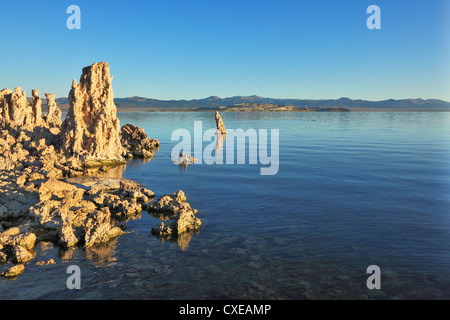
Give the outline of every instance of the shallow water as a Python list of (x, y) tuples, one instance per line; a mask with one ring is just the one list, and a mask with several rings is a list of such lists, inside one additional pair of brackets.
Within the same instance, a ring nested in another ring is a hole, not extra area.
[[(171, 141), (172, 130), (186, 127), (193, 135), (194, 121), (202, 120), (203, 130), (215, 127), (214, 114), (210, 112), (188, 113), (118, 113), (121, 124), (132, 123), (145, 129), (149, 136), (160, 140), (161, 146), (151, 161), (132, 160), (123, 170), (116, 170), (114, 175), (132, 179), (153, 190), (157, 196), (182, 189), (203, 223), (199, 234), (188, 234), (178, 241), (163, 241), (151, 235), (150, 229), (160, 223), (144, 211), (140, 218), (129, 222), (127, 231), (132, 231), (105, 246), (89, 249), (62, 250), (49, 243), (40, 243), (36, 249), (36, 259), (26, 265), (26, 271), (15, 280), (0, 279), (0, 299), (431, 299), (450, 299), (450, 144), (450, 113), (222, 113), (226, 128), (279, 129), (280, 156), (278, 174), (271, 176), (260, 176), (260, 164), (220, 165), (195, 164), (184, 169), (172, 163), (169, 156), (176, 143)], [(81, 290), (70, 290), (66, 288), (67, 266), (76, 264), (81, 268)], [(368, 265), (378, 265), (381, 269), (381, 290), (367, 290)], [(54, 258), (56, 265), (36, 266), (34, 262)]]

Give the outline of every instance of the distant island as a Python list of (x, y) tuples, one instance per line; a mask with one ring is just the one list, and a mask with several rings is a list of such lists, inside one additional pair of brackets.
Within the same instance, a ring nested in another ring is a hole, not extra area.
[[(256, 111), (261, 112), (347, 112), (352, 110), (345, 108), (323, 107), (311, 107), (313, 108), (305, 107), (299, 107), (287, 105), (281, 105), (261, 103), (239, 103), (229, 106), (223, 106), (219, 107), (219, 111), (240, 112), (252, 112)], [(208, 110), (208, 108), (201, 108), (198, 110)], [(211, 110), (216, 110), (215, 108)]]
[[(291, 111), (318, 112), (322, 111), (329, 112), (356, 111), (450, 111), (450, 102), (436, 99), (404, 99), (396, 100), (392, 99), (380, 101), (356, 100), (348, 98), (315, 100), (309, 99), (286, 99), (266, 98), (254, 95), (252, 96), (238, 96), (226, 98), (221, 98), (214, 96), (202, 99), (186, 100), (162, 100), (140, 97), (117, 98), (113, 99), (119, 111), (211, 111), (215, 110), (248, 112), (257, 111)], [(68, 110), (69, 104), (68, 98), (59, 98), (55, 100), (62, 110)]]

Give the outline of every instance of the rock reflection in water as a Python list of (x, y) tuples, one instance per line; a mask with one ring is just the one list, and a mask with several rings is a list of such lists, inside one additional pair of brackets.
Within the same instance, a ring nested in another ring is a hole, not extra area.
[[(108, 170), (104, 171), (100, 168), (94, 168), (86, 169), (85, 176), (93, 177), (110, 178), (115, 178), (119, 179), (123, 178), (123, 174), (127, 167), (141, 166), (151, 161), (154, 158), (137, 158), (129, 160), (126, 164), (118, 164), (112, 167), (108, 167)], [(155, 151), (156, 151), (160, 148), (156, 148)]]
[(118, 238), (106, 243), (94, 246), (82, 248), (81, 247), (65, 248), (57, 246), (58, 250), (57, 256), (62, 262), (69, 263), (84, 255), (85, 259), (97, 262), (113, 262), (117, 261), (115, 254), (117, 247)]
[(214, 135), (216, 135), (216, 139), (215, 154), (216, 159), (217, 159), (221, 152), (223, 148), (224, 140), (225, 142), (226, 135), (224, 135), (219, 132), (218, 132)]
[(199, 230), (191, 230), (193, 231), (189, 231), (179, 234), (181, 235), (161, 236), (159, 237), (161, 241), (162, 244), (166, 241), (167, 241), (171, 243), (176, 243), (182, 251), (185, 251), (189, 246), (190, 241), (191, 241), (193, 236), (199, 234)]
[(92, 260), (96, 262), (113, 262), (117, 261), (116, 257), (114, 255), (117, 245), (117, 240), (119, 239), (115, 239), (105, 244), (89, 247), (85, 248), (86, 256), (87, 259)]
[(69, 262), (73, 260), (74, 258), (74, 254), (77, 249), (76, 247), (72, 248), (68, 248), (58, 247), (59, 248), (58, 252), (58, 256), (61, 260), (63, 262)]

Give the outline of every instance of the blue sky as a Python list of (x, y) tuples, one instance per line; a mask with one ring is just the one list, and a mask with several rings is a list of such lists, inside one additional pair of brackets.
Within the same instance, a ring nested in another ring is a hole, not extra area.
[[(114, 76), (113, 85), (115, 97), (141, 96), (160, 99), (198, 99), (213, 95), (224, 97), (239, 95), (256, 95), (275, 98), (321, 99), (347, 97), (355, 99), (382, 100), (392, 98), (435, 98), (450, 101), (450, 0), (388, 0), (309, 1), (295, 0), (193, 0), (103, 1), (64, 0), (42, 1), (31, 0), (2, 5), (0, 28), (3, 32), (3, 40), (0, 51), (0, 88), (21, 86), (30, 94), (32, 88), (55, 93), (57, 97), (67, 97), (73, 78), (79, 79), (82, 68), (98, 61), (108, 61)], [(366, 27), (367, 7), (374, 4), (381, 8), (381, 30), (370, 30)], [(73, 4), (81, 8), (81, 30), (70, 30), (66, 27), (67, 7)]]

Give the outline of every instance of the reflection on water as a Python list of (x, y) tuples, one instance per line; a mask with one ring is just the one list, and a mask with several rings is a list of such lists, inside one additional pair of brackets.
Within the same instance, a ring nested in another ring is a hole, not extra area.
[[(0, 299), (309, 299), (448, 299), (450, 295), (450, 257), (448, 247), (449, 232), (450, 188), (450, 113), (225, 113), (221, 116), (227, 128), (258, 129), (280, 128), (280, 170), (276, 176), (260, 176), (258, 167), (247, 165), (192, 165), (182, 174), (170, 159), (171, 150), (175, 144), (171, 139), (172, 130), (185, 127), (192, 132), (194, 121), (203, 120), (204, 129), (215, 128), (214, 113), (121, 113), (121, 121), (141, 126), (149, 136), (159, 139), (162, 146), (150, 163), (132, 159), (122, 170), (121, 177), (132, 179), (155, 192), (157, 197), (182, 189), (193, 207), (198, 208), (202, 226), (199, 234), (185, 234), (175, 239), (159, 239), (151, 234), (151, 229), (160, 223), (159, 219), (144, 212), (139, 220), (127, 221), (127, 233), (103, 248), (63, 250), (49, 242), (37, 245), (35, 261), (27, 264), (24, 273), (14, 281), (0, 280)], [(66, 288), (66, 267), (73, 264), (79, 265), (82, 272), (82, 290), (75, 292)], [(374, 264), (380, 266), (382, 274), (382, 290), (367, 290), (367, 267)], [(55, 258), (55, 265), (37, 267), (34, 262)], [(216, 143), (218, 154), (227, 148)]]
[(192, 231), (183, 232), (182, 234), (178, 235), (174, 235), (160, 236), (159, 238), (162, 244), (166, 241), (170, 243), (176, 243), (181, 250), (184, 251), (189, 247), (189, 244), (192, 239), (193, 236), (199, 234), (200, 230), (190, 230)]
[[(73, 259), (75, 251), (76, 250), (82, 250), (75, 247), (66, 249), (58, 246), (57, 248), (59, 249), (58, 252), (58, 258), (61, 259), (62, 262), (69, 262)], [(55, 244), (54, 246), (56, 246)]]
[[(118, 237), (107, 243), (86, 248), (82, 247), (64, 248), (60, 247), (56, 244), (49, 241), (42, 241), (37, 244), (37, 249), (43, 256), (47, 252), (56, 248), (58, 249), (57, 257), (63, 262), (69, 262), (81, 252), (85, 259), (97, 262), (113, 262), (117, 261), (116, 254)], [(124, 173), (128, 167), (132, 167), (137, 170), (145, 164), (150, 162), (152, 158), (145, 159), (139, 158), (130, 161), (126, 164), (122, 164), (112, 167), (106, 172), (100, 172), (94, 171), (85, 176), (95, 179), (91, 181), (83, 177), (75, 178), (70, 178), (71, 183), (76, 183), (83, 180), (83, 183), (78, 185), (80, 187), (86, 186), (88, 187), (92, 184), (101, 184), (101, 181), (96, 178), (124, 179)], [(182, 250), (186, 250), (192, 238), (199, 231), (186, 232), (178, 236), (174, 235), (170, 236), (160, 237), (161, 242), (163, 245), (165, 241), (172, 244), (176, 244)], [(165, 221), (174, 218), (164, 214), (148, 213), (152, 216), (160, 221)], [(142, 219), (142, 213), (139, 212), (133, 215), (127, 216), (127, 221)], [(181, 166), (179, 167), (187, 170), (187, 166)], [(159, 197), (156, 194), (156, 199)]]
[(222, 135), (222, 133), (218, 131), (217, 131), (215, 135), (216, 135), (215, 155), (216, 160), (221, 158), (219, 158), (221, 152), (223, 148), (224, 140), (225, 142), (226, 135)]
[(118, 239), (115, 239), (105, 244), (85, 248), (86, 257), (88, 260), (92, 260), (96, 262), (113, 262), (117, 261), (116, 257), (114, 255), (116, 248)]
[(124, 171), (125, 171), (127, 167), (141, 166), (152, 161), (153, 158), (138, 158), (130, 160), (129, 160), (127, 164), (119, 164), (111, 167), (106, 171), (103, 172), (98, 170), (98, 168), (88, 169), (85, 176), (91, 177), (110, 178), (116, 178), (118, 179), (123, 178)]

